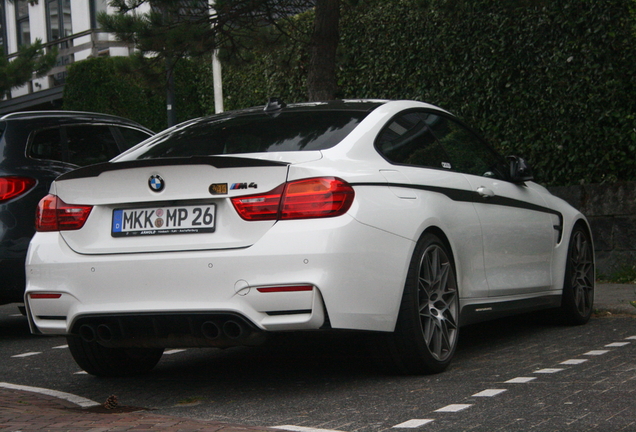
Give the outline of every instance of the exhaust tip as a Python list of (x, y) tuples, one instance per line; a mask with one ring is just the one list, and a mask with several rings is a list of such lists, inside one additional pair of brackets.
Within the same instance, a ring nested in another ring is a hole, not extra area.
[(231, 320), (227, 320), (223, 325), (223, 332), (228, 338), (233, 339), (237, 339), (241, 337), (244, 333), (244, 326), (238, 322)]
[(111, 341), (113, 338), (113, 333), (111, 329), (108, 325), (104, 324), (101, 324), (97, 326), (96, 333), (97, 338), (102, 341), (107, 342)]
[(221, 333), (221, 329), (219, 328), (218, 324), (212, 321), (205, 321), (201, 327), (201, 331), (205, 338), (213, 340), (219, 337)]
[(79, 327), (79, 336), (86, 342), (94, 342), (96, 339), (96, 334), (95, 330), (92, 326), (85, 324)]

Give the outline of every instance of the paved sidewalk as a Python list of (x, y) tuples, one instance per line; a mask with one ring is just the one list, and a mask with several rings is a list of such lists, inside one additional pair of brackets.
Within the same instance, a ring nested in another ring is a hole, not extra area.
[(157, 430), (169, 432), (178, 431), (241, 432), (272, 432), (273, 429), (249, 427), (216, 422), (195, 420), (154, 414), (150, 411), (132, 407), (123, 407), (107, 410), (101, 406), (89, 408), (81, 408), (74, 404), (63, 399), (32, 392), (0, 388), (0, 431), (14, 432), (22, 431), (106, 432), (111, 431), (153, 431)]
[[(79, 404), (60, 398), (39, 393), (0, 387), (0, 431), (6, 432), (29, 431), (101, 432), (116, 431), (149, 431), (158, 430), (167, 432), (184, 431), (245, 432), (271, 432), (275, 429), (251, 427), (208, 421), (199, 421), (188, 419), (154, 414), (150, 411), (139, 408), (123, 406), (108, 410), (101, 406), (82, 408)], [(597, 284), (596, 291), (595, 308), (598, 314), (625, 314), (636, 315), (636, 308), (629, 301), (636, 301), (636, 285), (626, 284)]]

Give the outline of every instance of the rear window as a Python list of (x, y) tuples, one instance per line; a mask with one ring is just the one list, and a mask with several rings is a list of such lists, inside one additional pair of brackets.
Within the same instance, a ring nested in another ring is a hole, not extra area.
[(143, 159), (249, 153), (323, 150), (334, 146), (347, 136), (366, 116), (369, 112), (340, 110), (298, 111), (282, 112), (277, 115), (269, 115), (261, 113), (222, 118), (215, 117), (199, 119), (161, 134), (140, 148), (133, 150), (133, 156), (138, 159)]

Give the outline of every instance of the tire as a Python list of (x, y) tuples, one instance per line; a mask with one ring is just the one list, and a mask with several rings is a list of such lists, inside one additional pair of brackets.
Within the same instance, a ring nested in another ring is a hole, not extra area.
[(111, 348), (105, 347), (96, 342), (88, 342), (76, 336), (67, 336), (67, 340), (71, 354), (78, 365), (84, 370), (90, 374), (103, 377), (114, 377), (141, 374), (149, 371), (157, 365), (163, 353), (163, 348)]
[(411, 260), (395, 330), (389, 337), (389, 346), (393, 365), (399, 373), (412, 374), (429, 374), (442, 372), (448, 367), (456, 350), (459, 333), (459, 297), (457, 288), (455, 267), (449, 248), (435, 234), (425, 233), (418, 242)]
[(593, 246), (587, 230), (580, 226), (576, 226), (573, 231), (570, 240), (566, 265), (562, 297), (561, 316), (568, 325), (581, 325), (588, 322), (593, 310), (595, 283), (595, 268)]

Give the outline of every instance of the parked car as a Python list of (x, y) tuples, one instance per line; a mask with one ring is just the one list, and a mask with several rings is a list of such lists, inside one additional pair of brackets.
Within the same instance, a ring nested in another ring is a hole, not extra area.
[(59, 111), (25, 112), (9, 114), (0, 118), (0, 280), (0, 304), (23, 302), (25, 286), (25, 271), (24, 264), (29, 242), (35, 232), (35, 213), (38, 202), (47, 194), (51, 183), (56, 177), (79, 167), (108, 160), (153, 134), (153, 132), (130, 120), (108, 115), (81, 112)]
[(594, 260), (590, 227), (582, 214), (532, 181), (531, 171), (522, 157), (503, 158), (453, 115), (433, 105), (411, 101), (342, 101), (288, 105), (273, 99), (267, 106), (188, 121), (159, 134), (106, 163), (86, 167), (60, 176), (38, 206), (37, 230), (28, 255), (27, 309), (32, 332), (47, 335), (66, 335), (73, 358), (89, 374), (111, 376), (143, 372), (155, 367), (166, 347), (257, 345), (268, 333), (286, 331), (350, 330), (376, 332), (384, 353), (400, 373), (436, 373), (445, 369), (454, 355), (461, 325), (521, 312), (553, 308), (568, 322), (581, 325), (591, 317), (594, 293)]

